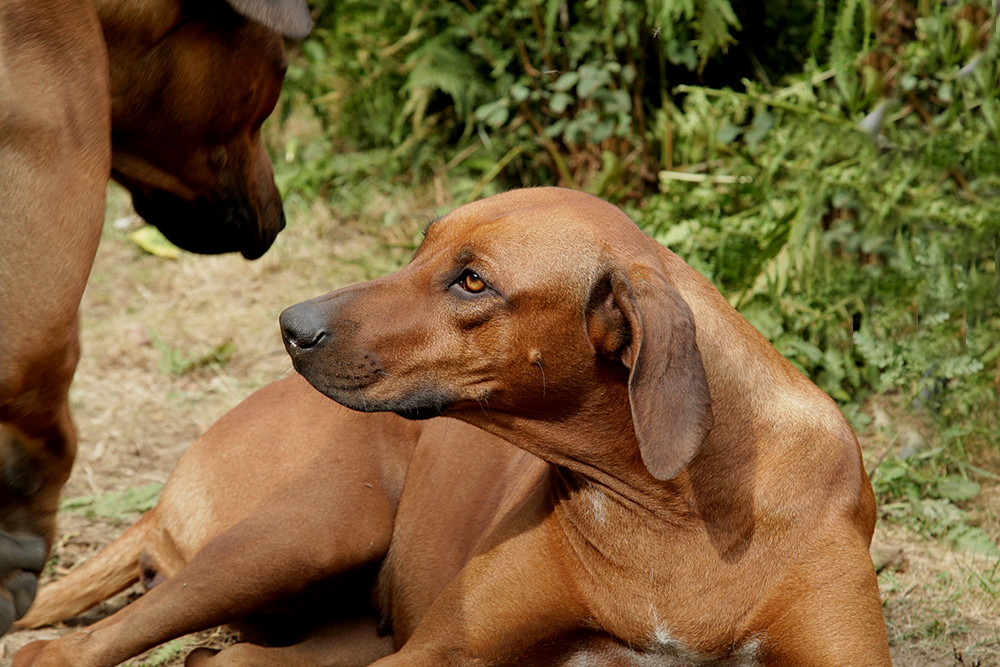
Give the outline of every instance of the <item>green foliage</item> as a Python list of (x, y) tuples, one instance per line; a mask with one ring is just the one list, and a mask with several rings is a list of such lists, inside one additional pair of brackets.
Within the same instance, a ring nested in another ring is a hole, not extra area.
[[(832, 69), (811, 68), (782, 89), (770, 90), (748, 81), (746, 92), (686, 87), (684, 104), (674, 109), (669, 122), (686, 141), (677, 143), (674, 158), (698, 171), (711, 171), (701, 178), (676, 180), (676, 172), (661, 173), (662, 196), (650, 198), (641, 216), (656, 236), (713, 279), (759, 329), (834, 396), (845, 402), (861, 390), (907, 392), (910, 398), (942, 408), (945, 394), (962, 395), (954, 410), (996, 399), (991, 380), (1000, 352), (996, 251), (1000, 225), (1000, 175), (990, 162), (973, 156), (997, 144), (998, 135), (988, 118), (989, 103), (1000, 90), (995, 70), (975, 76), (958, 76), (958, 65), (943, 43), (929, 39), (907, 50), (901, 64), (919, 72), (935, 72), (934, 91), (949, 83), (947, 99), (928, 93), (938, 106), (929, 122), (911, 108), (886, 118), (873, 138)], [(923, 31), (938, 36), (954, 19), (945, 9), (917, 22)], [(841, 16), (859, 10), (851, 1), (843, 4)]]
[(669, 95), (665, 67), (682, 72), (692, 79), (734, 44), (740, 22), (729, 0), (648, 0), (642, 3), (613, 0), (571, 3), (564, 0), (500, 0), (484, 3), (405, 0), (397, 3), (349, 0), (321, 4), (316, 31), (302, 46), (302, 56), (289, 70), (284, 116), (304, 103), (322, 123), (323, 133), (306, 146), (296, 140), (286, 145), (285, 161), (296, 166), (283, 186), (308, 193), (355, 184), (374, 175), (407, 175), (418, 180), (440, 171), (455, 175), (486, 172), (504, 156), (511, 156), (503, 171), (493, 174), (499, 185), (558, 182), (586, 186), (595, 172), (605, 176), (594, 180), (614, 194), (628, 186), (617, 183), (624, 174), (633, 185), (649, 175), (646, 156), (654, 154), (659, 142), (646, 123), (649, 108), (659, 108)]
[(154, 344), (161, 353), (160, 368), (162, 372), (172, 375), (185, 375), (208, 367), (223, 367), (230, 362), (236, 351), (236, 345), (230, 340), (224, 341), (204, 353), (192, 356), (184, 350), (173, 346), (168, 343), (159, 336), (153, 335), (152, 339)]
[(84, 496), (62, 499), (60, 510), (82, 514), (89, 518), (108, 518), (122, 524), (131, 514), (147, 512), (155, 506), (158, 500), (163, 484), (159, 483), (151, 483), (121, 491), (92, 496)]
[(906, 523), (926, 536), (943, 540), (959, 550), (1000, 559), (1000, 547), (995, 540), (978, 526), (970, 525), (968, 514), (961, 508), (980, 494), (980, 484), (965, 475), (947, 473), (948, 457), (942, 448), (936, 448), (915, 455), (906, 459), (894, 458), (881, 462), (875, 481), (875, 486), (881, 500), (880, 509), (885, 518)]
[(189, 638), (180, 638), (169, 642), (160, 646), (151, 652), (148, 658), (141, 663), (141, 667), (161, 667), (172, 663), (190, 650), (193, 641)]

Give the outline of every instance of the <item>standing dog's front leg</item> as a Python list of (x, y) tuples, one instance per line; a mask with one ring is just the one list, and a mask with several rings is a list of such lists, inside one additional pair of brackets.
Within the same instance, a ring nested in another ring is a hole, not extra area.
[(110, 106), (107, 59), (95, 10), (86, 0), (13, 0), (0, 3), (0, 65), (4, 92), (0, 106), (0, 350), (0, 635), (28, 609), (53, 536), (59, 493), (70, 471), (76, 451), (76, 434), (69, 412), (68, 391), (78, 358), (77, 311), (101, 233), (107, 180), (110, 172)]

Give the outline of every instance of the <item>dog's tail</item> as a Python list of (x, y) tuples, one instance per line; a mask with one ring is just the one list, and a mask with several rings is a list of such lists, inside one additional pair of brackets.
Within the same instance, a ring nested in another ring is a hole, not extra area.
[(66, 576), (43, 587), (29, 611), (23, 618), (16, 622), (17, 627), (23, 629), (33, 629), (76, 616), (98, 603), (120, 592), (139, 580), (141, 572), (141, 559), (150, 531), (156, 524), (155, 509), (146, 514), (116, 540)]

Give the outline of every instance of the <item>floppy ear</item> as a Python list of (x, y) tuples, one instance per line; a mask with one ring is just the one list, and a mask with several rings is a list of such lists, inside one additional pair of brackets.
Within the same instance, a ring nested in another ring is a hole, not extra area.
[(303, 38), (309, 33), (312, 27), (312, 22), (309, 10), (305, 0), (227, 0), (231, 7), (237, 12), (247, 18), (256, 21), (286, 37), (295, 38)]
[(694, 457), (711, 426), (712, 418), (707, 378), (696, 342), (694, 316), (679, 293), (658, 270), (634, 269), (631, 281), (622, 270), (614, 269), (593, 290), (588, 311), (588, 330), (597, 352), (612, 359), (620, 360), (630, 371), (628, 387), (631, 411), (643, 463), (653, 476), (661, 480), (672, 479)]

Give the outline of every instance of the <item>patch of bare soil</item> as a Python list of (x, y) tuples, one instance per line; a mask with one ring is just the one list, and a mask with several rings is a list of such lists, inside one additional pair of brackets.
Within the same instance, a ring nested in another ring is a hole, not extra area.
[[(107, 498), (112, 494), (164, 482), (184, 449), (208, 426), (254, 390), (292, 371), (278, 336), (277, 317), (284, 307), (343, 285), (388, 273), (407, 261), (426, 221), (451, 207), (451, 201), (428, 206), (414, 194), (407, 202), (398, 194), (372, 197), (361, 217), (341, 219), (322, 206), (288, 205), (290, 223), (266, 257), (251, 263), (234, 256), (203, 257), (184, 253), (174, 261), (141, 252), (113, 222), (130, 213), (121, 192), (112, 195), (107, 228), (82, 308), (84, 353), (73, 389), (73, 402), (81, 440), (76, 467), (63, 495), (66, 499)], [(998, 564), (954, 554), (948, 548), (920, 538), (898, 526), (880, 524), (877, 547), (889, 555), (880, 580), (897, 665), (1000, 665), (1000, 634), (997, 604)], [(140, 515), (121, 503), (100, 509), (82, 502), (60, 516), (60, 537), (46, 577), (59, 577), (109, 543)], [(112, 612), (140, 594), (134, 588), (67, 624), (35, 631), (14, 633), (0, 640), (0, 664), (8, 664), (17, 648), (32, 640), (59, 636)], [(181, 665), (185, 654), (198, 645), (217, 646), (231, 640), (225, 631), (209, 631), (172, 645), (174, 652), (152, 652), (126, 665)], [(1000, 489), (992, 486), (977, 500), (985, 525), (1000, 526)]]

